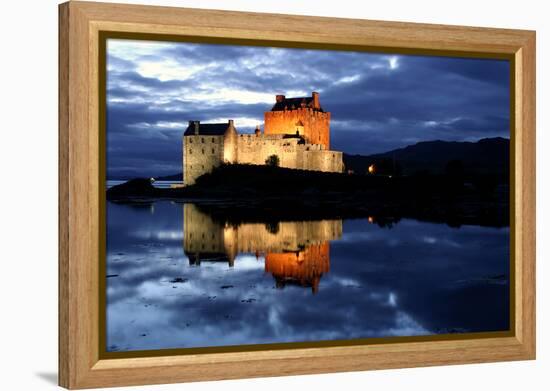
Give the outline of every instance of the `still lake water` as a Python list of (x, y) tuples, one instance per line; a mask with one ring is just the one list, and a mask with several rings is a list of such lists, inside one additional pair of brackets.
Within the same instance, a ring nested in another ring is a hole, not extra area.
[[(182, 185), (183, 182), (179, 181), (169, 181), (157, 180), (153, 182), (153, 186), (159, 188), (169, 188), (173, 185)], [(129, 180), (108, 180), (106, 186), (107, 184), (107, 189), (111, 188), (111, 187), (122, 184), (127, 182)]]
[(474, 226), (450, 227), (446, 225), (403, 219), (389, 228), (376, 225), (376, 219), (297, 221), (273, 223), (245, 223), (235, 226), (216, 222), (196, 205), (160, 201), (149, 204), (107, 204), (107, 351), (121, 351), (272, 343), (508, 330), (509, 326), (509, 229)]

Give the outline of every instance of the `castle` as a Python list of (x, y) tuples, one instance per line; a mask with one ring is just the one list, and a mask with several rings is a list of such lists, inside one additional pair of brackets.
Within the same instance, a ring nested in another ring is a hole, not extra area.
[(330, 112), (325, 112), (320, 104), (318, 92), (313, 92), (311, 97), (287, 98), (283, 95), (276, 95), (276, 102), (270, 111), (264, 113), (264, 133), (258, 126), (254, 134), (239, 134), (232, 119), (225, 123), (201, 123), (197, 121), (190, 121), (183, 137), (183, 180), (185, 186), (194, 184), (198, 177), (211, 171), (223, 163), (264, 165), (271, 155), (277, 155), (280, 167), (295, 169), (331, 172), (343, 172), (344, 168), (342, 152), (330, 151)]

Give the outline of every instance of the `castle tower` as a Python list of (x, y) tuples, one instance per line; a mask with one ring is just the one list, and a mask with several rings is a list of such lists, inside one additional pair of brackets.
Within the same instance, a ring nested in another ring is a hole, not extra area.
[(238, 158), (237, 143), (237, 138), (238, 136), (237, 131), (234, 126), (234, 120), (228, 120), (228, 126), (223, 136), (224, 141), (223, 142), (223, 163), (236, 163)]
[(186, 186), (194, 184), (197, 178), (206, 173), (210, 172), (216, 167), (224, 162), (234, 162), (236, 159), (236, 147), (234, 141), (238, 135), (232, 119), (226, 123), (213, 123), (205, 124), (198, 121), (189, 121), (189, 124), (183, 135), (183, 181)]
[(313, 92), (311, 97), (286, 98), (285, 95), (276, 95), (276, 102), (270, 111), (264, 113), (265, 122), (264, 131), (265, 135), (276, 134), (290, 134), (294, 135), (298, 134), (306, 139), (306, 143), (322, 145), (323, 150), (330, 150), (330, 112), (325, 112), (321, 106), (318, 92)]

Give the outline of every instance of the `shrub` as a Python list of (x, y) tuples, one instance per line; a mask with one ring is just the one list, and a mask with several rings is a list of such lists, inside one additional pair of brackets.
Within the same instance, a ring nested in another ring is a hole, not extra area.
[(265, 160), (265, 164), (269, 166), (276, 167), (278, 167), (280, 163), (280, 160), (278, 156), (276, 155), (271, 155)]

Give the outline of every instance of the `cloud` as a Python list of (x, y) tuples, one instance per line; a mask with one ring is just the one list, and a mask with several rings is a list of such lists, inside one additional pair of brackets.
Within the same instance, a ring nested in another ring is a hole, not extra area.
[[(108, 176), (155, 176), (180, 171), (181, 154), (178, 150), (184, 128), (189, 120), (216, 121), (235, 119), (239, 131), (250, 132), (256, 124), (263, 122), (263, 113), (271, 108), (275, 94), (303, 96), (319, 90), (323, 107), (332, 113), (331, 140), (333, 148), (350, 153), (368, 154), (382, 152), (418, 141), (437, 139), (463, 141), (495, 136), (509, 136), (509, 62), (501, 60), (377, 54), (357, 52), (202, 44), (120, 40), (109, 40), (107, 58), (107, 105)], [(169, 143), (173, 146), (164, 151), (147, 151), (153, 148), (162, 148)], [(166, 123), (183, 125), (168, 129), (162, 125)]]

